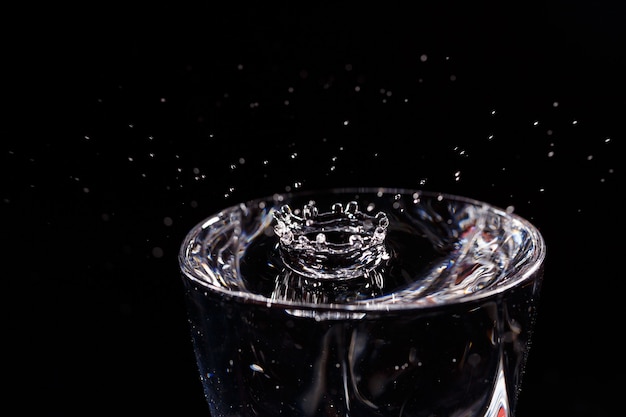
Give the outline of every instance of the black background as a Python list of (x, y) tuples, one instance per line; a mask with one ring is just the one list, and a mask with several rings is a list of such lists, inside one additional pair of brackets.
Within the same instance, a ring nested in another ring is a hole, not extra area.
[(19, 410), (53, 416), (112, 414), (208, 416), (188, 333), (176, 252), (189, 228), (227, 205), (277, 192), (349, 185), (407, 187), (460, 194), (508, 207), (537, 225), (547, 241), (548, 253), (540, 314), (517, 416), (615, 416), (623, 383), (621, 268), (622, 193), (626, 57), (625, 11), (619, 2), (564, 1), (539, 3), (423, 2), (407, 7), (394, 2), (321, 2), (295, 6), (290, 3), (218, 6), (207, 3), (139, 6), (112, 2), (93, 2), (88, 6), (36, 6), (5, 11), (2, 39), (4, 116), (0, 154), (4, 280), (5, 334), (8, 398)]

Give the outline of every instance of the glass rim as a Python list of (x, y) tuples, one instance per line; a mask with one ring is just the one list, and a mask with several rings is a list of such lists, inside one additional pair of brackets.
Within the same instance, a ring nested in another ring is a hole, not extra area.
[[(364, 313), (381, 313), (412, 310), (431, 310), (444, 307), (448, 308), (479, 301), (487, 301), (520, 286), (542, 272), (546, 255), (546, 245), (543, 235), (533, 223), (521, 216), (484, 201), (452, 193), (431, 191), (414, 188), (383, 187), (342, 187), (284, 192), (251, 199), (224, 207), (221, 211), (205, 217), (191, 228), (183, 240), (178, 253), (179, 268), (184, 278), (200, 285), (205, 289), (239, 303), (262, 305), (274, 309), (295, 309), (305, 311)], [(507, 282), (496, 287), (473, 292), (447, 302), (431, 304), (421, 303), (377, 303), (375, 298), (358, 302), (317, 304), (299, 301), (275, 300), (260, 294), (225, 288), (212, 285), (195, 272), (187, 261), (189, 256), (187, 250), (190, 243), (204, 228), (209, 221), (225, 211), (236, 208), (242, 204), (246, 205), (274, 200), (274, 205), (279, 208), (279, 201), (285, 202), (293, 198), (304, 198), (317, 195), (348, 194), (397, 194), (408, 195), (417, 193), (420, 197), (435, 198), (439, 200), (450, 200), (488, 209), (492, 213), (515, 220), (524, 227), (533, 243), (533, 255), (524, 260), (518, 270), (512, 272)]]

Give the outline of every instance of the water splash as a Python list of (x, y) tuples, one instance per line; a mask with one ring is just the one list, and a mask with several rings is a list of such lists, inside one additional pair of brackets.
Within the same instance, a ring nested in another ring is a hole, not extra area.
[[(316, 204), (309, 200), (304, 203), (302, 211), (292, 211), (290, 207), (299, 203), (284, 195), (274, 195), (271, 200), (260, 200), (231, 207), (204, 222), (184, 253), (192, 277), (220, 290), (268, 303), (335, 306), (339, 304), (380, 309), (439, 305), (499, 292), (515, 284), (512, 277), (520, 275), (519, 268), (530, 259), (543, 256), (536, 234), (527, 222), (512, 213), (477, 202), (450, 199), (440, 194), (365, 192), (355, 193), (345, 207), (337, 202), (328, 203), (332, 211), (319, 214)], [(368, 215), (358, 209), (357, 199), (367, 209)]]
[(374, 216), (361, 212), (356, 201), (349, 201), (344, 209), (341, 203), (332, 204), (330, 212), (319, 212), (316, 203), (312, 201), (305, 205), (300, 216), (293, 212), (289, 205), (283, 205), (280, 210), (273, 212), (276, 223), (274, 230), (280, 241), (281, 254), (286, 265), (297, 273), (316, 279), (348, 279), (361, 276), (376, 268), (384, 260), (390, 259), (384, 244), (389, 224), (389, 220), (384, 212), (379, 212)]

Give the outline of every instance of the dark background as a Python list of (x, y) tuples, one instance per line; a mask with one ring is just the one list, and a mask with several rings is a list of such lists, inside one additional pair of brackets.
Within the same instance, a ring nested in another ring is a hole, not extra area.
[(319, 2), (295, 7), (291, 3), (219, 6), (208, 3), (139, 6), (113, 2), (93, 2), (88, 6), (30, 6), (5, 11), (2, 36), (4, 117), (0, 155), (4, 279), (5, 361), (8, 400), (22, 412), (50, 416), (111, 414), (208, 416), (193, 357), (177, 260), (179, 245), (190, 227), (226, 206), (276, 192), (348, 185), (406, 187), (460, 194), (508, 207), (537, 225), (546, 238), (548, 252), (540, 314), (517, 417), (617, 415), (623, 378), (621, 281), (622, 167), (625, 126), (626, 15), (619, 1), (554, 1), (535, 4), (524, 2), (424, 2), (408, 7), (392, 2)]

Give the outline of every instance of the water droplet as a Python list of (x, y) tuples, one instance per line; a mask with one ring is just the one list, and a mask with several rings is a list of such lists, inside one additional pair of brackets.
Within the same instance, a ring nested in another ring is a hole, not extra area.
[(259, 365), (254, 363), (249, 365), (250, 369), (255, 372), (259, 372), (263, 373), (264, 371), (264, 369)]
[(159, 247), (154, 247), (152, 250), (152, 256), (155, 258), (162, 258), (164, 254), (163, 249)]

